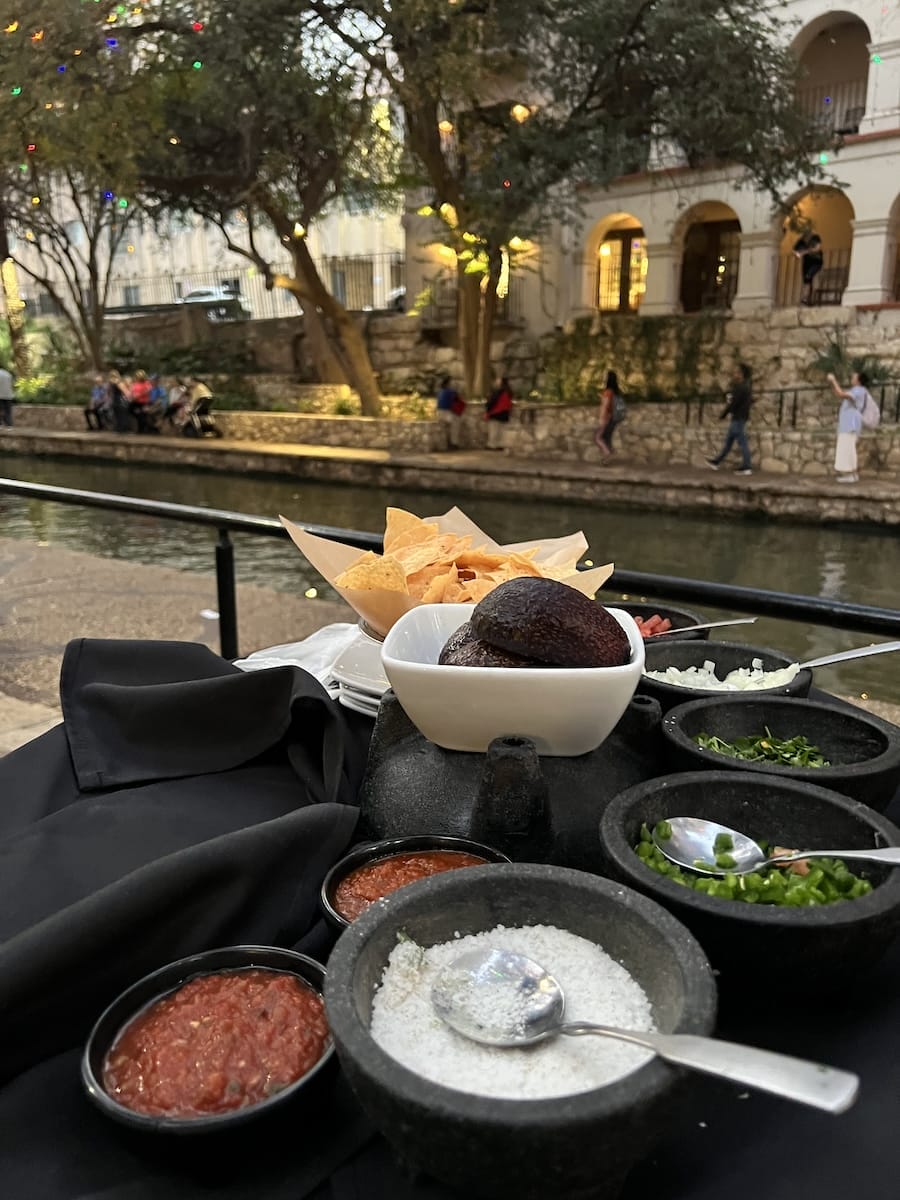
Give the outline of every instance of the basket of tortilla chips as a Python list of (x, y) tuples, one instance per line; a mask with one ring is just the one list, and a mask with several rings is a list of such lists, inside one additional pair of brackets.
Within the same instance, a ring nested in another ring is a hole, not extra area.
[(591, 597), (612, 575), (613, 564), (579, 572), (576, 565), (588, 548), (583, 533), (504, 546), (498, 545), (456, 508), (439, 517), (423, 519), (402, 509), (387, 509), (383, 554), (366, 552), (311, 534), (282, 516), (281, 520), (297, 547), (338, 593), (349, 603), (371, 629), (383, 636), (403, 613), (422, 603), (476, 603), (502, 582), (522, 576), (548, 577), (568, 584)]

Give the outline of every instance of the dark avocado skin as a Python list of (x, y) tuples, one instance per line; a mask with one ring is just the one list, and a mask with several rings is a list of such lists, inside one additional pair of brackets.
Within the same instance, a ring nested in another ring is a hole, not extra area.
[(552, 580), (527, 577), (511, 580), (498, 586), (476, 606), (469, 623), (476, 638), (501, 651), (558, 667), (606, 667), (623, 665), (630, 660), (630, 646), (627, 636), (618, 623), (603, 607), (568, 585)]
[(450, 637), (442, 650), (438, 660), (440, 665), (448, 665), (478, 667), (542, 667), (546, 664), (500, 650), (476, 638), (469, 621)]

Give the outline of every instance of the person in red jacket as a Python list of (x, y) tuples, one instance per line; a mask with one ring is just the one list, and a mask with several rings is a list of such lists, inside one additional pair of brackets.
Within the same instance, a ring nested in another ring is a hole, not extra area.
[(145, 433), (149, 432), (148, 419), (148, 411), (150, 406), (152, 393), (152, 385), (145, 371), (139, 370), (136, 374), (131, 389), (131, 402), (129, 406), (131, 413), (136, 419), (138, 433)]
[(488, 449), (499, 451), (504, 449), (504, 431), (509, 421), (513, 402), (513, 395), (507, 376), (498, 379), (494, 388), (486, 404), (485, 418), (488, 422)]

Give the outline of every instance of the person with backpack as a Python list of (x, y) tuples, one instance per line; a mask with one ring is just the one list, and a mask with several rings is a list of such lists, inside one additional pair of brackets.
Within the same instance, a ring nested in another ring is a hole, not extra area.
[(838, 483), (858, 483), (857, 439), (863, 428), (876, 428), (880, 420), (880, 414), (877, 405), (868, 390), (868, 377), (864, 371), (854, 371), (852, 375), (849, 389), (843, 389), (832, 372), (826, 376), (835, 394), (841, 401), (838, 417), (838, 429), (834, 465)]
[(605, 384), (601, 395), (599, 421), (595, 436), (595, 442), (601, 453), (601, 463), (606, 464), (611, 456), (615, 453), (612, 447), (612, 438), (617, 427), (625, 418), (625, 403), (620, 391), (616, 371), (608, 371)]
[(751, 367), (744, 363), (739, 363), (735, 368), (732, 380), (732, 388), (728, 394), (726, 407), (720, 415), (720, 419), (731, 418), (724, 443), (718, 455), (707, 458), (707, 464), (716, 471), (736, 443), (741, 453), (741, 465), (735, 469), (735, 474), (752, 475), (751, 455), (746, 433), (746, 426), (753, 400), (751, 383), (752, 377)]

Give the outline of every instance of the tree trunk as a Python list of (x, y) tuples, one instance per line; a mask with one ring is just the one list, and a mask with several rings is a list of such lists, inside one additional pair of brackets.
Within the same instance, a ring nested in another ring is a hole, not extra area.
[(295, 267), (304, 287), (302, 300), (305, 315), (309, 310), (311, 302), (315, 312), (315, 319), (321, 323), (330, 348), (350, 384), (359, 396), (363, 415), (377, 417), (381, 412), (381, 394), (364, 337), (356, 322), (344, 307), (325, 288), (304, 239), (293, 239), (292, 249)]
[(25, 331), (25, 320), (18, 287), (18, 280), (15, 263), (11, 260), (6, 217), (5, 213), (0, 212), (0, 290), (2, 290), (4, 313), (9, 331), (11, 349), (17, 377), (22, 378), (30, 375), (30, 358)]
[(463, 262), (457, 265), (458, 294), (457, 309), (457, 325), (460, 354), (463, 362), (464, 380), (464, 395), (470, 399), (485, 399), (486, 395), (483, 389), (483, 381), (479, 379), (478, 362), (478, 352), (481, 300), (480, 276), (475, 275), (465, 275)]
[(480, 294), (480, 300), (477, 355), (476, 360), (476, 383), (486, 396), (492, 387), (494, 373), (505, 374), (504, 370), (495, 371), (491, 358), (493, 332), (498, 303), (497, 289), (503, 262), (497, 254), (496, 259), (492, 256), (486, 287)]
[(15, 266), (8, 257), (0, 266), (5, 316), (9, 332), (11, 350), (17, 378), (24, 378), (30, 375), (31, 367), (29, 348), (27, 342), (24, 317), (19, 294)]

